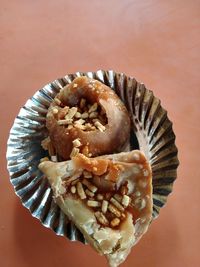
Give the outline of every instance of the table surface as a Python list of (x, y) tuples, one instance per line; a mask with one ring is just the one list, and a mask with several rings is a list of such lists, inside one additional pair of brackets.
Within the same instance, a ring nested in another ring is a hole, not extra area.
[(180, 166), (178, 170), (178, 178), (174, 186), (173, 194), (169, 197), (167, 205), (162, 210), (158, 219), (154, 221), (148, 232), (135, 248), (122, 266), (127, 267), (133, 266), (138, 267), (197, 267), (200, 263), (200, 215), (199, 211), (200, 193), (200, 168), (199, 146), (200, 128), (199, 124), (200, 112), (199, 106), (200, 92), (200, 77), (199, 73), (200, 61), (200, 1), (190, 0), (167, 1), (163, 0), (134, 1), (122, 0), (90, 0), (75, 1), (71, 0), (15, 1), (0, 0), (0, 61), (1, 85), (0, 90), (2, 97), (0, 108), (1, 134), (0, 144), (1, 162), (0, 201), (0, 261), (2, 267), (27, 267), (58, 266), (83, 267), (90, 266), (103, 267), (107, 265), (104, 258), (98, 255), (89, 247), (77, 242), (70, 242), (64, 238), (58, 237), (50, 230), (42, 226), (37, 219), (33, 218), (23, 206), (15, 195), (7, 173), (5, 156), (7, 138), (14, 119), (20, 108), (26, 101), (36, 91), (48, 82), (69, 73), (80, 71), (95, 71), (99, 69), (112, 69), (135, 77), (149, 88), (153, 90), (155, 95), (161, 99), (163, 105), (168, 111), (169, 118), (175, 123), (173, 127), (177, 137), (176, 141), (179, 151)]

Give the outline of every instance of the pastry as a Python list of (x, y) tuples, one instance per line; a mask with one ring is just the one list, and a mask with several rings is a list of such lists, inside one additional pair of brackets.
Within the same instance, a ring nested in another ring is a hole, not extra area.
[[(112, 89), (98, 81), (84, 76), (73, 79), (73, 82), (63, 88), (56, 96), (49, 107), (46, 119), (46, 125), (49, 132), (49, 136), (43, 143), (44, 148), (51, 143), (51, 146), (62, 159), (66, 160), (80, 152), (85, 155), (91, 157), (123, 151), (129, 140), (130, 132), (130, 119), (128, 113), (124, 104)], [(72, 141), (79, 139), (74, 143)]]
[(152, 178), (150, 165), (142, 152), (138, 150), (134, 151), (102, 156), (94, 158), (89, 158), (84, 155), (79, 153), (70, 160), (61, 162), (44, 161), (40, 163), (39, 168), (46, 176), (53, 190), (54, 197), (56, 202), (67, 216), (77, 227), (83, 234), (88, 243), (99, 253), (106, 256), (110, 267), (116, 267), (124, 261), (130, 252), (132, 246), (136, 244), (148, 228), (152, 218)]

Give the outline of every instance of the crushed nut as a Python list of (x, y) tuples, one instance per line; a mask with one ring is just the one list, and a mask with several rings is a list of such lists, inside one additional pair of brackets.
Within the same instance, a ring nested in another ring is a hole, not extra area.
[(80, 112), (75, 112), (77, 113), (73, 116), (76, 118), (81, 118), (81, 116), (82, 116)]
[(83, 179), (82, 183), (91, 191), (94, 193), (96, 192), (98, 188), (88, 181), (89, 180)]
[(100, 207), (101, 205), (98, 201), (90, 200), (88, 200), (87, 203), (88, 206), (91, 207)]
[(110, 201), (118, 210), (123, 211), (124, 211), (124, 207), (114, 198), (112, 197), (110, 200)]
[(85, 191), (86, 195), (88, 195), (90, 197), (94, 197), (94, 193), (87, 189)]
[(84, 112), (81, 116), (82, 119), (87, 119), (89, 116), (88, 112)]
[(67, 125), (72, 124), (72, 119), (62, 119), (64, 120), (59, 120), (57, 121), (58, 125)]
[(103, 125), (98, 121), (97, 120), (94, 124), (101, 132), (105, 131), (106, 127)]
[(102, 212), (105, 214), (107, 212), (108, 206), (108, 201), (104, 200), (103, 199), (102, 206)]
[(79, 149), (76, 147), (75, 146), (72, 150), (71, 155), (70, 153), (70, 158), (74, 157), (79, 153)]
[(121, 215), (121, 213), (114, 205), (110, 204), (109, 203), (108, 210), (112, 213), (117, 217), (120, 217)]
[(112, 223), (110, 223), (112, 227), (115, 227), (119, 225), (120, 223), (120, 219), (119, 218), (115, 218), (110, 222)]
[(89, 114), (89, 118), (93, 119), (91, 118), (97, 118), (98, 114), (97, 112), (93, 112)]
[(74, 147), (80, 147), (82, 145), (79, 138), (76, 139), (72, 141)]
[(109, 222), (102, 212), (97, 211), (96, 213), (95, 211), (95, 216), (99, 222), (105, 226), (108, 226), (109, 224)]
[(77, 112), (77, 107), (73, 107), (71, 108), (70, 108), (66, 116), (64, 117), (67, 119), (72, 119), (75, 115)]
[(95, 103), (90, 107), (88, 112), (91, 113), (96, 111), (98, 106), (97, 103)]
[(75, 124), (83, 125), (85, 122), (85, 120), (81, 119), (77, 120), (76, 119)]
[(71, 189), (70, 189), (72, 194), (75, 194), (76, 192), (76, 187), (74, 186), (72, 186)]
[(81, 199), (86, 199), (86, 194), (85, 193), (82, 185), (81, 182), (78, 182), (77, 185), (77, 192)]
[(128, 195), (124, 195), (122, 199), (122, 204), (124, 207), (128, 207), (128, 206), (130, 202), (130, 197)]

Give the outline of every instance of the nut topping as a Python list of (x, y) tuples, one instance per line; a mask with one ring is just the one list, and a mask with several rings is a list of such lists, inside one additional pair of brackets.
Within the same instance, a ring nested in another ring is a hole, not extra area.
[(91, 191), (94, 193), (97, 191), (97, 187), (95, 186), (87, 180), (85, 179), (83, 179), (82, 183)]
[(124, 195), (122, 199), (122, 203), (124, 207), (127, 207), (129, 205), (130, 201), (130, 197), (128, 195)]
[(86, 194), (85, 193), (82, 185), (81, 182), (78, 182), (77, 185), (77, 189), (78, 195), (79, 195), (81, 199), (86, 199)]
[(91, 207), (100, 207), (101, 205), (98, 201), (88, 200), (87, 203), (88, 206)]
[(112, 227), (115, 227), (119, 225), (120, 223), (120, 219), (119, 218), (115, 218), (110, 222), (112, 223), (110, 223)]
[(96, 213), (95, 211), (95, 216), (99, 222), (105, 226), (108, 226), (109, 224), (109, 222), (102, 212), (97, 211)]

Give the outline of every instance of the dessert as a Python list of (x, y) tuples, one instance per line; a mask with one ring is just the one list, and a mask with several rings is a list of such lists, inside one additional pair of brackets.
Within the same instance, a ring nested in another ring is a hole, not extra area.
[(40, 163), (39, 168), (47, 177), (52, 188), (56, 202), (67, 216), (69, 217), (84, 235), (89, 244), (100, 254), (105, 255), (111, 267), (116, 267), (125, 260), (131, 249), (138, 241), (147, 230), (152, 217), (152, 185), (151, 168), (144, 155), (140, 150), (134, 151), (102, 156), (94, 158), (89, 158), (84, 155), (79, 153), (70, 160), (61, 162), (44, 161)]
[(43, 143), (43, 148), (52, 147), (49, 149), (63, 158), (65, 160), (79, 153), (79, 152), (87, 156), (91, 157), (123, 151), (129, 140), (130, 132), (130, 121), (128, 113), (124, 104), (112, 89), (98, 81), (84, 76), (77, 78), (71, 83), (64, 87), (56, 96), (49, 107), (46, 119), (46, 125), (49, 132), (49, 136)]

